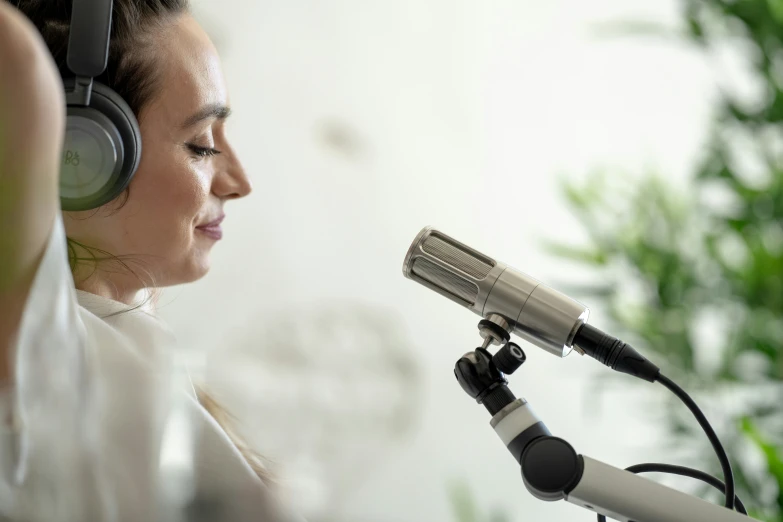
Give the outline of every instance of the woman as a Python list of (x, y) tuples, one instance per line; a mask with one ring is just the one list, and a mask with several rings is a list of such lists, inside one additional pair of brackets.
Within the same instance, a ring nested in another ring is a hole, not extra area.
[[(188, 12), (187, 0), (114, 0), (108, 71), (96, 79), (122, 96), (139, 120), (143, 151), (138, 169), (129, 187), (119, 198), (94, 211), (60, 212), (58, 179), (64, 135), (65, 103), (63, 89), (71, 0), (0, 0), (0, 301), (0, 375), (15, 393), (7, 424), (2, 472), (13, 471), (0, 486), (0, 516), (54, 520), (155, 520), (184, 513), (188, 519), (269, 520), (271, 502), (265, 492), (265, 472), (254, 456), (216, 421), (214, 402), (191, 393), (171, 394), (170, 333), (151, 313), (143, 298), (153, 288), (196, 281), (208, 272), (210, 252), (218, 240), (226, 202), (249, 195), (252, 186), (227, 138), (225, 128), (229, 100), (217, 53), (208, 36)], [(186, 420), (187, 434), (175, 437), (175, 446), (190, 443), (187, 490), (169, 491), (164, 454), (173, 411)], [(179, 512), (174, 497), (185, 504)]]

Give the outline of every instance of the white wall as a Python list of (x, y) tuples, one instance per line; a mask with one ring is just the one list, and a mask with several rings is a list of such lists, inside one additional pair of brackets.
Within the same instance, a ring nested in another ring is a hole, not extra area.
[[(538, 502), (525, 491), (517, 467), (490, 429), (486, 412), (466, 398), (455, 382), (451, 371), (457, 357), (477, 344), (475, 316), (401, 277), (401, 262), (412, 238), (427, 223), (546, 282), (571, 281), (585, 273), (547, 256), (539, 244), (542, 237), (578, 242), (583, 234), (559, 196), (557, 175), (579, 178), (594, 166), (621, 166), (636, 174), (651, 166), (682, 181), (699, 147), (715, 89), (710, 71), (698, 55), (678, 44), (653, 38), (600, 38), (594, 29), (598, 21), (629, 17), (674, 24), (678, 7), (674, 0), (551, 0), (547, 3), (522, 0), (393, 0), (273, 1), (259, 0), (196, 0), (197, 12), (220, 45), (235, 111), (230, 131), (256, 186), (251, 198), (228, 206), (224, 240), (215, 249), (213, 270), (204, 281), (168, 292), (162, 311), (191, 355), (221, 349), (238, 338), (267, 356), (273, 352), (257, 325), (282, 310), (360, 302), (372, 310), (382, 306), (420, 360), (420, 409), (408, 438), (383, 450), (383, 458), (367, 460), (373, 470), (340, 506), (328, 506), (344, 519), (382, 522), (452, 520), (445, 484), (453, 478), (468, 480), (483, 510), (503, 508), (513, 520), (586, 521), (591, 516), (567, 505)], [(574, 355), (562, 361), (527, 346), (528, 362), (512, 380), (512, 389), (528, 399), (553, 432), (572, 441), (582, 453), (622, 466), (654, 458), (655, 427), (623, 389), (608, 390), (600, 401), (589, 392), (598, 364)], [(264, 427), (251, 437), (263, 447), (266, 432), (273, 438), (276, 418), (247, 421)], [(347, 145), (336, 149), (325, 137), (335, 128), (348, 134)], [(303, 499), (304, 510), (315, 517), (329, 502)], [(247, 383), (248, 392), (258, 404), (270, 398)], [(228, 364), (213, 377), (227, 388)], [(214, 353), (210, 360), (219, 366), (222, 356)], [(601, 325), (599, 309), (592, 322)]]

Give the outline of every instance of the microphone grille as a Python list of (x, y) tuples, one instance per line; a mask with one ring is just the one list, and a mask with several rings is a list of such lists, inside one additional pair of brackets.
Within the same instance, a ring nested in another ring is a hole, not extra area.
[(460, 300), (462, 305), (471, 306), (475, 303), (478, 293), (478, 286), (470, 281), (460, 277), (449, 271), (435, 264), (426, 258), (422, 257), (414, 259), (411, 271), (413, 275), (417, 276)]
[(483, 279), (489, 274), (494, 265), (494, 261), (487, 259), (487, 260), (477, 257), (475, 253), (469, 251), (460, 244), (449, 238), (444, 238), (437, 232), (435, 231), (424, 240), (422, 247), (423, 250), (444, 262), (465, 273), (477, 279)]
[(413, 242), (405, 259), (404, 268), (404, 275), (436, 291), (442, 295), (464, 306), (471, 308), (475, 306), (479, 293), (479, 282), (485, 279), (496, 265), (495, 261), (446, 235), (429, 227), (422, 230)]

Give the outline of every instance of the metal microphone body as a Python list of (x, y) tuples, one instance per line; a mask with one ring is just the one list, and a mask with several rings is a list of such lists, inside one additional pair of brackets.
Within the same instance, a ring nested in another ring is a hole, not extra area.
[(405, 276), (465, 307), (484, 318), (494, 314), (500, 315), (508, 321), (511, 331), (523, 339), (551, 353), (563, 357), (571, 352), (576, 334), (587, 321), (589, 311), (585, 306), (535, 279), (487, 256), (430, 227), (426, 227), (415, 238), (405, 258), (403, 272)]

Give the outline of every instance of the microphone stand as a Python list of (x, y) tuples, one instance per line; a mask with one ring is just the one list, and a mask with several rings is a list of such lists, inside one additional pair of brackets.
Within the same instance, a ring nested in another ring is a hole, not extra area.
[(536, 498), (546, 501), (562, 500), (622, 522), (746, 522), (753, 519), (737, 512), (676, 490), (629, 472), (580, 454), (566, 440), (551, 435), (545, 424), (533, 412), (525, 399), (515, 397), (509, 388), (505, 376), (514, 372), (525, 360), (525, 354), (518, 345), (508, 342), (493, 356), (486, 348), (491, 344), (501, 344), (496, 336), (488, 335), (487, 322), (483, 321), (478, 325), (485, 340), (483, 346), (459, 359), (455, 365), (455, 376), (466, 393), (485, 406), (492, 416), (490, 424), (521, 467), (523, 481), (528, 491)]

